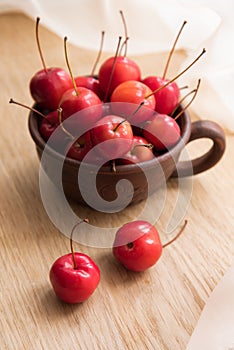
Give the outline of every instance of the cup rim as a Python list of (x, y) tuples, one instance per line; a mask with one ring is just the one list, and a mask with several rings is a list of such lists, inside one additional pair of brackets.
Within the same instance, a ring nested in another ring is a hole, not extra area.
[[(171, 148), (167, 152), (160, 155), (150, 160), (142, 162), (132, 164), (116, 165), (116, 172), (110, 171), (110, 166), (106, 165), (101, 166), (99, 172), (105, 174), (103, 173), (108, 173), (114, 175), (122, 173), (132, 173), (136, 172), (138, 168), (144, 169), (148, 169), (153, 168), (159, 163), (163, 163), (172, 158), (176, 159), (188, 141), (191, 133), (191, 122), (189, 113), (186, 109), (181, 115), (178, 119), (178, 124), (180, 124), (181, 132), (181, 136), (179, 141)], [(39, 117), (31, 110), (28, 117), (28, 126), (30, 134), (37, 148), (38, 148), (42, 153), (46, 145), (46, 142), (41, 135), (38, 128), (41, 117)], [(64, 159), (64, 155), (63, 155), (52, 148), (48, 146), (45, 151), (51, 156), (63, 162), (68, 166), (75, 168), (79, 168), (82, 162), (68, 157)], [(97, 165), (85, 163), (85, 167), (91, 171), (96, 168)], [(182, 108), (182, 105), (178, 109), (179, 112)], [(33, 108), (38, 108), (34, 104)]]

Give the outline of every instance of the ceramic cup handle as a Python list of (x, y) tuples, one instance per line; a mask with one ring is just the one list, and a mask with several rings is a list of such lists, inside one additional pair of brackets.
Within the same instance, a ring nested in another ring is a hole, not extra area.
[(176, 169), (171, 176), (174, 177), (182, 177), (194, 175), (202, 172), (214, 166), (221, 158), (225, 150), (225, 135), (223, 129), (219, 125), (212, 121), (204, 120), (199, 121), (191, 123), (191, 133), (190, 138), (188, 142), (198, 139), (203, 138), (207, 138), (212, 140), (213, 144), (209, 150), (203, 155), (190, 161), (178, 161)]

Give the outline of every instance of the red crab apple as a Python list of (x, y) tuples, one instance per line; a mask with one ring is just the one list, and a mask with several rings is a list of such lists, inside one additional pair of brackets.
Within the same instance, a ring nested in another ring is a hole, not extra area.
[(77, 87), (81, 86), (93, 91), (102, 101), (104, 97), (104, 93), (100, 85), (99, 80), (92, 76), (77, 76), (79, 77), (75, 77), (75, 82), (77, 86)]
[(66, 91), (72, 87), (72, 82), (70, 77), (67, 72), (60, 68), (46, 68), (48, 69), (43, 69), (37, 72), (32, 78), (30, 82), (30, 91), (32, 96), (34, 100), (41, 108), (45, 109), (54, 110), (58, 108), (61, 98), (65, 91)]
[(179, 126), (175, 120), (171, 117), (167, 115), (163, 114), (154, 114), (145, 124), (143, 130), (143, 134), (146, 139), (156, 147), (156, 151), (161, 151), (169, 149), (173, 146), (179, 141), (181, 132)]
[(50, 270), (49, 277), (54, 291), (58, 298), (67, 303), (79, 303), (83, 302), (89, 298), (93, 293), (97, 287), (99, 283), (100, 279), (100, 272), (98, 267), (95, 263), (90, 257), (85, 254), (76, 252), (73, 251), (72, 242), (72, 234), (74, 230), (79, 223), (74, 226), (72, 231), (70, 240), (71, 244), (71, 253), (65, 255), (58, 258), (53, 264)]
[(86, 155), (92, 148), (92, 145), (89, 131), (87, 131), (76, 140), (75, 140), (69, 148), (68, 153), (67, 151), (67, 156), (71, 158), (75, 159), (81, 162)]
[(102, 90), (106, 92), (108, 88), (108, 95), (111, 95), (115, 88), (120, 84), (126, 81), (132, 80), (139, 81), (141, 78), (141, 74), (139, 66), (135, 62), (129, 58), (124, 56), (120, 56), (116, 57), (111, 57), (106, 60), (101, 66), (99, 70), (98, 77)]
[(153, 114), (155, 107), (155, 99), (151, 89), (146, 85), (138, 81), (131, 80), (122, 83), (116, 87), (111, 96), (112, 109), (116, 114), (123, 115), (135, 126), (141, 124), (148, 119)]
[(169, 245), (173, 242), (180, 236), (184, 229), (187, 223), (187, 220), (177, 234), (170, 241), (163, 244), (161, 242), (160, 236), (157, 230), (153, 225), (146, 221), (141, 220), (137, 220), (123, 225), (117, 232), (115, 238), (112, 250), (114, 256), (117, 260), (128, 269), (134, 271), (138, 272), (143, 271), (153, 266), (159, 259), (162, 253), (163, 248)]
[(122, 164), (120, 165), (127, 164), (138, 163), (150, 160), (154, 158), (154, 154), (152, 150), (153, 146), (153, 145), (148, 142), (147, 140), (140, 136), (133, 136), (133, 142), (131, 150), (126, 154), (125, 153), (124, 157), (116, 160), (116, 164)]
[[(154, 94), (156, 101), (156, 105), (155, 109), (158, 113), (167, 114), (171, 114), (177, 105), (179, 101), (180, 94), (180, 90), (176, 82), (172, 82), (159, 91)], [(165, 85), (169, 80), (161, 77), (155, 76), (149, 76), (144, 79), (141, 81), (145, 84), (153, 91), (154, 91), (161, 87)]]
[[(76, 127), (80, 127), (89, 128), (94, 125), (97, 120), (99, 120), (102, 115), (102, 103), (98, 96), (92, 91), (84, 87), (77, 87), (76, 90), (73, 88), (65, 92), (60, 101), (60, 106), (63, 111), (63, 120), (73, 116), (75, 117), (71, 119), (71, 126), (75, 125)], [(77, 113), (81, 111), (83, 113)]]
[(73, 159), (80, 161), (84, 161), (85, 163), (94, 164), (102, 164), (102, 158), (100, 158), (93, 147), (93, 145), (91, 141), (90, 131), (87, 131), (76, 140), (72, 142), (72, 143), (69, 147), (67, 154), (67, 156)]
[(128, 121), (127, 121), (121, 117), (114, 115), (107, 115), (98, 121), (92, 129), (90, 130), (91, 134), (91, 139), (96, 151), (103, 159), (108, 160), (119, 158), (130, 150), (132, 146), (133, 139), (133, 135), (131, 126)]
[[(102, 103), (98, 96), (91, 90), (81, 86), (77, 86), (75, 80), (73, 76), (68, 57), (67, 48), (67, 37), (64, 38), (64, 48), (66, 61), (73, 83), (73, 88), (65, 92), (62, 97), (60, 101), (60, 106), (63, 111), (63, 120), (64, 120), (72, 116), (75, 118), (70, 119), (71, 124), (70, 126), (71, 128), (76, 127), (90, 128), (102, 115)], [(81, 111), (83, 113), (77, 113)]]
[(151, 76), (144, 79), (143, 82), (151, 88), (152, 88), (156, 101), (156, 106), (155, 110), (159, 113), (164, 114), (171, 114), (179, 103), (179, 89), (175, 81), (177, 79), (187, 71), (191, 67), (195, 64), (206, 51), (203, 47), (202, 52), (184, 69), (179, 73), (172, 79), (170, 80), (163, 77), (157, 77)]
[(72, 87), (72, 81), (70, 76), (63, 68), (53, 67), (47, 68), (43, 57), (39, 41), (38, 30), (40, 20), (38, 16), (36, 24), (36, 35), (39, 53), (40, 53), (41, 59), (43, 65), (43, 69), (39, 71), (34, 75), (30, 81), (30, 91), (32, 96), (35, 101), (40, 107), (44, 109), (55, 110), (58, 108), (60, 100), (64, 92)]
[(162, 246), (159, 234), (155, 227), (147, 221), (139, 220), (128, 223), (124, 225), (117, 231), (114, 242), (113, 247), (113, 253), (116, 259), (121, 263), (128, 269), (134, 271), (143, 271), (154, 265), (158, 260), (162, 253)]

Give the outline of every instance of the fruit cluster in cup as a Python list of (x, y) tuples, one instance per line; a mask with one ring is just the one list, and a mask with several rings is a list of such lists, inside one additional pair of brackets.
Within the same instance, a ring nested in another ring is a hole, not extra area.
[[(46, 143), (59, 126), (63, 131), (55, 137), (54, 147), (65, 143), (67, 156), (81, 162), (91, 149), (95, 149), (90, 158), (86, 157), (86, 161), (91, 163), (101, 159), (103, 163), (111, 161), (115, 164), (128, 164), (146, 161), (172, 148), (180, 140), (181, 132), (177, 120), (184, 110), (178, 112), (180, 104), (180, 89), (175, 81), (185, 70), (171, 80), (166, 78), (167, 64), (162, 77), (156, 76), (142, 77), (140, 67), (131, 59), (121, 52), (127, 45), (127, 36), (121, 47), (121, 36), (119, 39), (115, 55), (107, 59), (101, 64), (97, 75), (74, 77), (69, 62), (67, 50), (67, 37), (64, 38), (64, 46), (65, 56), (69, 73), (63, 69), (55, 67), (46, 67), (40, 48), (38, 32), (39, 19), (38, 17), (36, 29), (38, 47), (43, 65), (43, 69), (36, 73), (30, 81), (30, 91), (42, 118), (39, 127), (39, 131)], [(84, 130), (84, 133), (77, 138), (77, 130)], [(205, 50), (201, 53), (188, 68), (198, 60)], [(184, 22), (177, 36), (177, 40), (186, 22)], [(191, 92), (196, 95), (198, 87)], [(72, 119), (71, 124), (68, 119)]]

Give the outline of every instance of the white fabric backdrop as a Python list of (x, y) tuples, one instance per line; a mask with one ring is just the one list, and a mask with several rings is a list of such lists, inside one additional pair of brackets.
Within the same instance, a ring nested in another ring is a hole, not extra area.
[(61, 36), (67, 35), (70, 42), (85, 48), (98, 50), (101, 30), (106, 30), (104, 50), (114, 52), (118, 36), (123, 33), (123, 28), (119, 13), (120, 8), (124, 11), (127, 22), (130, 38), (128, 52), (135, 55), (139, 54), (166, 51), (170, 50), (172, 39), (185, 18), (188, 22), (178, 43), (177, 48), (186, 49), (188, 56), (188, 62), (198, 54), (204, 46), (207, 50), (206, 56), (196, 64), (196, 68), (189, 71), (180, 79), (180, 83), (185, 83), (195, 87), (198, 78), (202, 78), (202, 82), (198, 97), (191, 107), (201, 118), (216, 120), (224, 127), (234, 132), (234, 110), (232, 106), (234, 95), (233, 83), (234, 79), (234, 42), (231, 36), (234, 31), (234, 22), (232, 18), (234, 11), (234, 2), (230, 0), (162, 0), (68, 0), (64, 1), (50, 0), (0, 0), (0, 12), (15, 10), (19, 10), (34, 18), (40, 15), (43, 24)]

